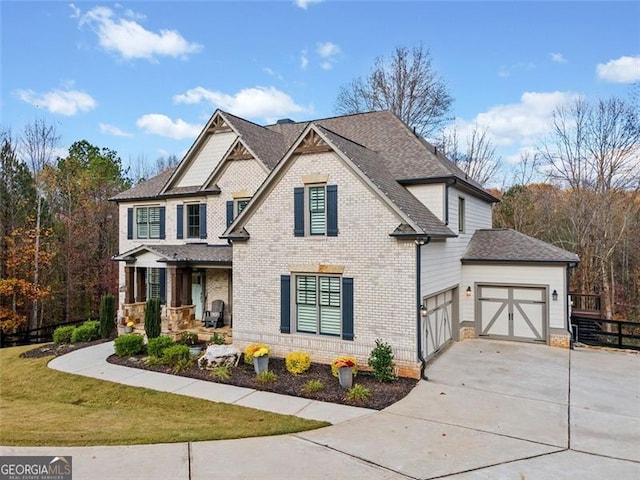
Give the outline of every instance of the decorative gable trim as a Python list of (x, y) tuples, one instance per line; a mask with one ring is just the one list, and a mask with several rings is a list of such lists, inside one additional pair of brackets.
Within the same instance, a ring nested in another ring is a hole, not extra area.
[(253, 156), (241, 142), (237, 142), (232, 148), (228, 155), (226, 156), (226, 160), (249, 160), (254, 158)]
[(305, 154), (316, 153), (329, 152), (333, 150), (315, 130), (311, 129), (302, 139), (298, 145), (295, 149), (293, 153), (298, 154)]
[(233, 130), (227, 124), (221, 115), (216, 115), (208, 127), (206, 132), (212, 134), (218, 132), (227, 132)]

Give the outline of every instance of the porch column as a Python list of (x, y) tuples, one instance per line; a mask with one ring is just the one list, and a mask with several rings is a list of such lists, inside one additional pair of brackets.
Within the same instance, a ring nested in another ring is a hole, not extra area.
[(134, 296), (135, 274), (135, 267), (131, 266), (125, 266), (125, 296), (124, 303), (129, 304), (134, 303)]
[(135, 302), (146, 302), (146, 268), (142, 267), (138, 267), (136, 270), (136, 295)]
[(170, 307), (176, 307), (180, 306), (180, 290), (178, 270), (175, 266), (169, 266), (168, 271), (171, 284), (170, 300), (169, 303)]
[(182, 284), (182, 292), (181, 301), (182, 305), (193, 305), (192, 296), (192, 268), (181, 268)]

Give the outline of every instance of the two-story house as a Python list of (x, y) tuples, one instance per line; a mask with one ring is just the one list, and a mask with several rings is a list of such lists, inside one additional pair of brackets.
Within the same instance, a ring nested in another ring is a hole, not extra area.
[(178, 166), (113, 198), (120, 206), (121, 315), (140, 323), (146, 298), (158, 296), (166, 301), (163, 329), (173, 331), (191, 327), (202, 318), (203, 309), (216, 299), (225, 301), (225, 323), (233, 323), (233, 342), (240, 348), (252, 342), (268, 343), (278, 357), (299, 349), (310, 353), (314, 361), (327, 363), (338, 354), (351, 354), (364, 363), (378, 338), (391, 344), (401, 375), (418, 376), (426, 361), (450, 342), (467, 337), (484, 336), (568, 346), (568, 268), (579, 260), (574, 254), (510, 230), (491, 230), (493, 197), (388, 111), (372, 112), (298, 123), (286, 120), (264, 127), (217, 110)]

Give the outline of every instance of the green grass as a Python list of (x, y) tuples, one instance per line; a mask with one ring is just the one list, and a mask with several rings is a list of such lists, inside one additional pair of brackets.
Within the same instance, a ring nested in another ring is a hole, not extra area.
[(283, 434), (308, 430), (328, 425), (328, 423), (271, 413), (258, 410), (118, 384), (55, 371), (46, 367), (52, 357), (32, 359), (19, 358), (19, 354), (33, 347), (8, 348), (0, 350), (0, 445), (66, 446), (83, 445), (119, 445), (182, 442), (227, 439)]

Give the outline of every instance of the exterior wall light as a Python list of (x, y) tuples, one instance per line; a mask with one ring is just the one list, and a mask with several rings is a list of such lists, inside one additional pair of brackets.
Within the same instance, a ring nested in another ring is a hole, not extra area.
[(557, 290), (554, 289), (552, 293), (552, 299), (553, 301), (557, 301), (558, 299), (558, 294)]
[(426, 305), (422, 304), (420, 307), (420, 314), (422, 317), (426, 317), (428, 312)]
[(470, 286), (468, 286), (466, 290), (466, 296), (469, 297), (471, 296), (472, 291)]

